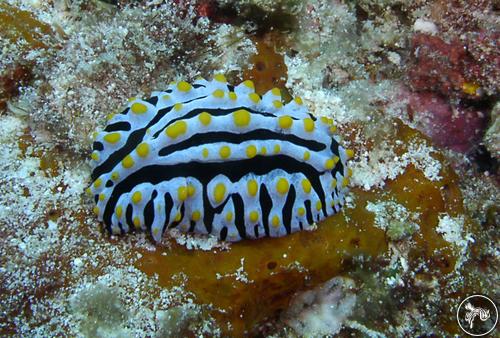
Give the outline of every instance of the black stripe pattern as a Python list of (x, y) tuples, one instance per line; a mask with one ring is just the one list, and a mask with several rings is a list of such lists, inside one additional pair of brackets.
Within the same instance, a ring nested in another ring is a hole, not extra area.
[(351, 173), (345, 164), (352, 152), (341, 147), (331, 119), (313, 117), (298, 97), (284, 105), (278, 88), (273, 89), (262, 96), (257, 95), (250, 80), (233, 87), (228, 84), (223, 75), (217, 74), (211, 82), (200, 78), (192, 84), (182, 81), (172, 84), (163, 92), (156, 92), (147, 100), (131, 99), (123, 113), (109, 116), (106, 128), (94, 135), (92, 158), (92, 184), (87, 190), (96, 202), (94, 212), (112, 234), (119, 234), (135, 231), (148, 231), (155, 241), (160, 241), (165, 231), (171, 227), (181, 231), (215, 235), (222, 240), (234, 241), (264, 237), (280, 237), (308, 227), (340, 210)]

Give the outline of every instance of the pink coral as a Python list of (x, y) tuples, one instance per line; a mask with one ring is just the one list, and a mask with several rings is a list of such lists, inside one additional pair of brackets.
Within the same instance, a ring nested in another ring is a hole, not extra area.
[(480, 88), (475, 84), (480, 73), (480, 67), (469, 54), (464, 45), (457, 40), (447, 43), (438, 37), (424, 34), (415, 34), (412, 40), (412, 54), (414, 58), (410, 64), (409, 73), (410, 83), (413, 89), (417, 91), (435, 91), (445, 96), (453, 96), (473, 98), (477, 98), (480, 93), (474, 87)]
[[(471, 78), (475, 78), (488, 95), (494, 95), (499, 92), (500, 80), (500, 31), (491, 31), (481, 30), (476, 32), (471, 32), (466, 34), (465, 41), (468, 53), (475, 61), (478, 66), (471, 69), (466, 69), (466, 73)], [(472, 72), (479, 70), (479, 73), (474, 73)]]
[(410, 99), (409, 106), (409, 111), (416, 121), (421, 130), (433, 139), (436, 144), (447, 148), (466, 153), (480, 140), (487, 123), (488, 111), (483, 110), (482, 106), (488, 106), (488, 95), (493, 95), (498, 92), (498, 85), (500, 77), (500, 58), (496, 44), (499, 34), (486, 31), (464, 33), (460, 40), (456, 37), (446, 43), (442, 38), (425, 34), (414, 34), (412, 41), (412, 55), (407, 69), (410, 86), (415, 91), (408, 94)]
[(427, 135), (439, 146), (449, 148), (453, 150), (465, 153), (469, 151), (481, 138), (488, 119), (483, 112), (473, 107), (462, 104), (451, 104), (444, 98), (436, 93), (428, 92), (410, 93), (409, 100), (408, 110), (411, 119), (415, 120), (418, 127)]
[(425, 34), (415, 34), (412, 39), (412, 58), (408, 73), (412, 88), (418, 91), (423, 90), (429, 90), (436, 91), (445, 96), (458, 97), (476, 100), (482, 98), (484, 93), (493, 95), (497, 92), (500, 81), (500, 48), (497, 43), (500, 38), (500, 33), (483, 30), (469, 32), (461, 36), (461, 40), (455, 38), (447, 43), (438, 37)]

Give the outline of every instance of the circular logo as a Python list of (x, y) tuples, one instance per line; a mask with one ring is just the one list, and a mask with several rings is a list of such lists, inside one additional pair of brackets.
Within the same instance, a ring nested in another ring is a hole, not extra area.
[(494, 330), (498, 321), (498, 310), (494, 302), (489, 298), (483, 295), (475, 294), (464, 299), (460, 304), (457, 311), (457, 320), (460, 327), (464, 332), (472, 336), (483, 336), (488, 334)]

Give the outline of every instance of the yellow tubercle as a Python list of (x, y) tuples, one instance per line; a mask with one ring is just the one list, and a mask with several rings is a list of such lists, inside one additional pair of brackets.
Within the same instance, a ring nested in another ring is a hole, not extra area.
[(149, 144), (144, 142), (137, 146), (136, 151), (139, 156), (143, 158), (147, 157), (149, 153)]
[(254, 83), (250, 80), (244, 80), (246, 81), (242, 82), (243, 85), (253, 90), (255, 90), (255, 88)]
[(327, 159), (325, 162), (324, 166), (326, 170), (330, 170), (334, 168), (335, 164), (334, 159)]
[(181, 121), (177, 121), (166, 128), (165, 132), (168, 137), (172, 138), (177, 138), (177, 137), (186, 133), (187, 129), (187, 123), (183, 120), (179, 120)]
[(100, 178), (96, 179), (93, 183), (94, 188), (99, 188), (102, 184), (102, 180), (103, 179)]
[(250, 93), (249, 96), (250, 99), (254, 104), (258, 104), (259, 103), (261, 99), (259, 95), (255, 93)]
[(135, 204), (137, 204), (141, 202), (142, 198), (142, 193), (139, 191), (137, 191), (133, 193), (132, 198), (132, 202)]
[(319, 211), (321, 210), (323, 205), (322, 206), (322, 202), (318, 200), (316, 203), (316, 210)]
[(249, 219), (252, 223), (256, 223), (259, 219), (259, 213), (256, 211), (254, 210), (249, 213)]
[(304, 120), (303, 118), (304, 130), (307, 132), (313, 132), (315, 128), (315, 124), (313, 120), (310, 118), (305, 118)]
[(92, 152), (91, 157), (91, 159), (95, 161), (99, 161), (100, 157), (98, 152), (97, 151), (93, 151), (95, 152)]
[(256, 149), (255, 145), (249, 145), (246, 149), (246, 155), (248, 158), (252, 158), (256, 156), (257, 152), (257, 147)]
[(130, 155), (126, 155), (128, 156), (125, 156), (121, 163), (122, 163), (122, 166), (127, 169), (132, 168), (135, 163), (133, 159)]
[(226, 158), (230, 157), (231, 153), (231, 150), (229, 146), (222, 146), (219, 151), (219, 154), (222, 159), (226, 159)]
[(210, 124), (211, 120), (211, 115), (207, 112), (203, 112), (198, 115), (199, 120), (202, 124), (206, 126)]
[(123, 213), (123, 210), (122, 205), (121, 207), (120, 205), (115, 208), (115, 213), (118, 219), (120, 219), (121, 218)]
[(303, 179), (301, 183), (303, 189), (305, 193), (309, 194), (311, 191), (312, 186), (309, 180), (307, 179)]
[(191, 218), (194, 222), (195, 220), (195, 222), (200, 220), (201, 218), (201, 212), (197, 210), (196, 210), (192, 213)]
[(196, 192), (196, 190), (194, 186), (190, 184), (187, 187), (187, 193), (188, 197), (193, 197)]
[(180, 212), (176, 212), (178, 213), (175, 215), (174, 221), (177, 222), (181, 220), (182, 216)]
[(329, 118), (325, 116), (321, 116), (323, 117), (320, 117), (321, 122), (329, 126), (333, 125), (333, 119)]
[(223, 98), (225, 93), (224, 92), (224, 91), (220, 89), (216, 89), (212, 94), (215, 98)]
[(184, 186), (180, 186), (177, 190), (178, 200), (181, 201), (181, 202), (186, 200), (188, 195), (187, 189), (188, 188)]
[(333, 179), (331, 183), (331, 188), (334, 189), (337, 185), (337, 180), (335, 179)]
[(234, 92), (230, 92), (229, 91), (228, 96), (232, 101), (236, 101), (237, 99), (237, 94)]
[(249, 125), (251, 118), (250, 112), (244, 109), (241, 109), (236, 111), (232, 114), (233, 118), (234, 124), (239, 127), (244, 127)]
[(274, 228), (276, 228), (280, 226), (280, 220), (279, 216), (275, 215), (272, 218), (271, 223)]
[(138, 114), (142, 114), (146, 113), (148, 109), (146, 105), (145, 105), (141, 103), (137, 102), (132, 104), (130, 109), (133, 113)]
[(190, 83), (184, 81), (180, 81), (177, 85), (177, 89), (182, 92), (189, 92), (192, 88), (191, 84), (188, 84)]
[(139, 229), (141, 226), (141, 221), (139, 217), (137, 216), (136, 215), (133, 219), (133, 224), (136, 229)]
[(305, 209), (303, 207), (299, 207), (297, 210), (298, 215), (300, 216), (304, 216), (305, 212)]
[(278, 123), (280, 128), (284, 129), (288, 129), (292, 126), (293, 122), (293, 120), (290, 116), (286, 115), (284, 116), (280, 116), (278, 119)]
[(287, 193), (289, 189), (289, 183), (287, 179), (285, 178), (279, 178), (276, 184), (276, 188), (277, 192), (283, 195)]
[(248, 194), (251, 196), (256, 196), (258, 189), (258, 187), (257, 182), (253, 179), (252, 179), (247, 182), (247, 186)]
[(222, 74), (219, 73), (214, 76), (214, 80), (215, 80), (219, 82), (225, 83), (227, 82), (226, 77)]
[(215, 187), (213, 193), (214, 199), (216, 203), (221, 203), (224, 199), (226, 192), (226, 188), (224, 184), (222, 183), (218, 183)]
[(282, 108), (283, 106), (282, 102), (278, 100), (274, 100), (273, 102), (273, 106), (278, 109)]
[(112, 180), (117, 181), (119, 178), (119, 173), (115, 171), (113, 173), (112, 171), (111, 178)]
[(281, 149), (281, 146), (279, 144), (275, 144), (273, 150), (274, 154), (276, 154), (280, 153)]

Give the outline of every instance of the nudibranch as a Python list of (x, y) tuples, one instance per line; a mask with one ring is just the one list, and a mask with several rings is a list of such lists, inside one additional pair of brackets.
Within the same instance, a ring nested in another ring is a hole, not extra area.
[(339, 211), (343, 203), (351, 171), (345, 164), (353, 153), (339, 145), (339, 136), (335, 134), (336, 128), (331, 119), (312, 116), (298, 96), (285, 105), (279, 89), (275, 88), (260, 96), (255, 92), (253, 83), (248, 80), (234, 86), (228, 84), (224, 76), (218, 73), (211, 81), (199, 78), (191, 84), (184, 81), (171, 83), (164, 92), (153, 92), (149, 99), (130, 99), (126, 109), (118, 114), (111, 114), (103, 131), (95, 134), (92, 155), (92, 185), (86, 190), (96, 201), (94, 212), (112, 234), (122, 234), (134, 230), (149, 231), (155, 241), (159, 241), (167, 228), (177, 228), (181, 231), (216, 235), (219, 239), (229, 241), (283, 236), (305, 228)]

